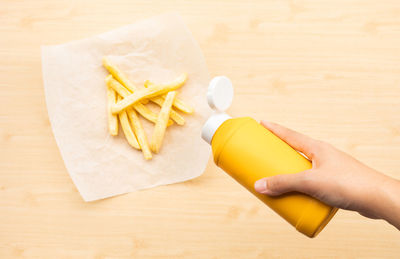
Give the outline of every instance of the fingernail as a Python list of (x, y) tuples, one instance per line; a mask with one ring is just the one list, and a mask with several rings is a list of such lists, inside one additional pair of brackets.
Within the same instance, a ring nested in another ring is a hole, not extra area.
[(255, 190), (260, 193), (264, 193), (263, 194), (267, 191), (267, 180), (265, 179), (261, 179), (257, 181), (256, 181), (254, 185)]

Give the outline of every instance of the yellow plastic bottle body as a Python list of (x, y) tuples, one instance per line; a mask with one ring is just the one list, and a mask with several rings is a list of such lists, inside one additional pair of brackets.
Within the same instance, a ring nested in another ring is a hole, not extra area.
[(310, 237), (316, 236), (325, 226), (337, 211), (337, 208), (329, 206), (309, 196), (295, 192), (275, 197), (271, 197), (257, 193), (254, 189), (254, 183), (258, 180), (262, 178), (279, 174), (291, 174), (300, 172), (311, 168), (312, 164), (295, 150), (262, 126), (251, 117), (230, 119), (224, 122), (216, 131), (211, 142), (215, 163), (242, 185), (292, 225), (300, 232)]

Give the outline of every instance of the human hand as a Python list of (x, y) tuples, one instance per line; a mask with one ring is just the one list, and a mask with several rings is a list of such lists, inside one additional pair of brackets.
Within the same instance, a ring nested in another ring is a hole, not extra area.
[(329, 144), (309, 137), (274, 123), (262, 122), (261, 124), (273, 133), (295, 149), (305, 154), (312, 162), (312, 169), (294, 174), (278, 175), (258, 180), (255, 184), (255, 190), (263, 194), (274, 196), (293, 191), (301, 192), (316, 198), (329, 205), (340, 208), (359, 212), (363, 216), (376, 219), (384, 219), (395, 226), (400, 230), (400, 181), (391, 178), (363, 164), (349, 155), (335, 148)]

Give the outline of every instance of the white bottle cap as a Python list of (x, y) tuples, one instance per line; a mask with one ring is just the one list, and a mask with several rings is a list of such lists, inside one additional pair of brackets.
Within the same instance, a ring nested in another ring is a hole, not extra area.
[(228, 77), (223, 76), (219, 76), (212, 79), (209, 85), (207, 93), (207, 100), (210, 107), (217, 112), (214, 114), (207, 120), (202, 129), (202, 137), (207, 143), (211, 144), (212, 139), (216, 131), (222, 123), (231, 118), (231, 117), (223, 112), (231, 105), (233, 97), (233, 87), (231, 82)]
[(215, 110), (220, 111), (224, 111), (229, 108), (232, 102), (233, 98), (233, 87), (231, 82), (229, 78), (225, 76), (218, 76), (213, 78), (210, 82), (207, 93), (207, 100), (210, 107)]

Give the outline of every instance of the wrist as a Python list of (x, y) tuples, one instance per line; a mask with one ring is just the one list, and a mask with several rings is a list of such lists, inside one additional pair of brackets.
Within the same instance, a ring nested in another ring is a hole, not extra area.
[(396, 228), (400, 229), (400, 181), (396, 179), (392, 178), (388, 176), (384, 176), (385, 178), (380, 188), (379, 201), (378, 211), (376, 212), (378, 217), (385, 220), (396, 227)]

